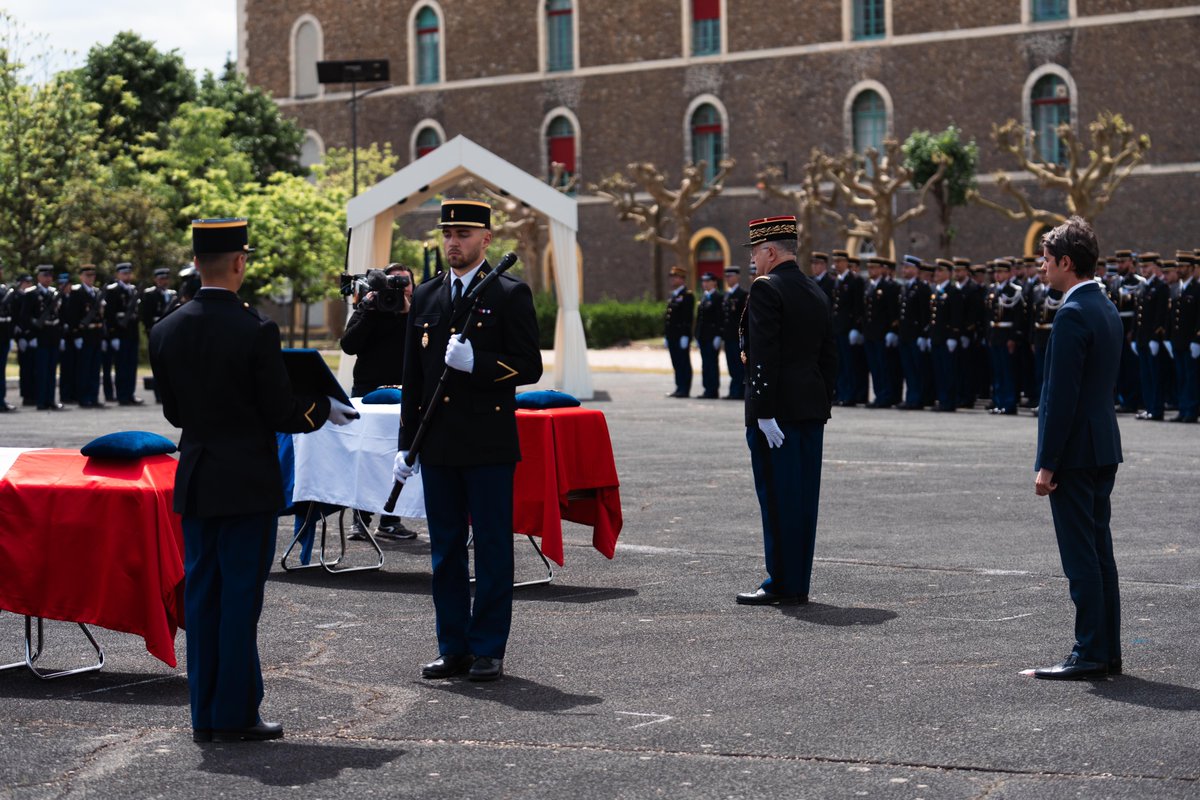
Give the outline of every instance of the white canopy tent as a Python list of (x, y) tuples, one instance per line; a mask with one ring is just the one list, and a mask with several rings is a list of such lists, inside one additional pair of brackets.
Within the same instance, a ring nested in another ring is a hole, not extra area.
[[(445, 192), (470, 175), (499, 191), (517, 198), (548, 218), (556, 279), (558, 309), (555, 334), (554, 386), (581, 399), (591, 399), (594, 393), (580, 311), (576, 243), (578, 224), (577, 201), (464, 137), (459, 135), (347, 202), (348, 224), (352, 232), (348, 269), (354, 274), (389, 263), (394, 218), (418, 207), (433, 196)], [(339, 375), (344, 381), (351, 359), (345, 357)]]

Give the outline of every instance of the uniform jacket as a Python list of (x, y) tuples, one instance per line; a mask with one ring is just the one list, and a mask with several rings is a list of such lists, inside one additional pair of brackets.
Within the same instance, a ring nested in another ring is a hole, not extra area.
[(148, 334), (152, 328), (166, 313), (173, 304), (176, 294), (175, 290), (167, 289), (159, 289), (156, 285), (143, 290), (142, 296), (138, 304), (138, 313)]
[(1046, 353), (1046, 364), (1039, 409), (1037, 454), (1034, 470), (1045, 468), (1056, 472), (1063, 469), (1092, 468), (1116, 464), (1122, 461), (1120, 434), (1111, 397), (1115, 389), (1123, 344), (1123, 330), (1118, 312), (1097, 283), (1090, 281), (1075, 290), (1057, 311)]
[(702, 296), (697, 309), (696, 337), (700, 342), (711, 342), (715, 337), (722, 336), (723, 298), (722, 294), (714, 290), (712, 294)]
[(883, 276), (873, 288), (868, 281), (864, 287), (863, 333), (866, 340), (876, 342), (885, 340), (886, 333), (897, 332), (900, 324), (900, 286), (895, 280)]
[(45, 342), (52, 341), (57, 342), (61, 332), (61, 297), (54, 287), (35, 284), (24, 291), (18, 315), (18, 324), (28, 338), (39, 339), (39, 346), (45, 346)]
[(832, 304), (834, 292), (837, 282), (836, 274), (827, 269), (820, 277), (814, 279), (818, 285), (830, 300)]
[(926, 333), (934, 344), (943, 344), (950, 339), (956, 339), (964, 335), (964, 308), (963, 293), (953, 281), (948, 281), (943, 291), (933, 287), (929, 299), (929, 325)]
[(930, 301), (932, 290), (928, 283), (919, 279), (913, 279), (903, 290), (901, 297), (901, 308), (899, 334), (902, 342), (912, 343), (918, 338), (924, 336), (929, 323), (930, 311)]
[[(405, 350), (399, 450), (410, 449), (425, 409), (432, 403), (438, 404), (420, 451), (422, 463), (449, 466), (471, 466), (517, 462), (521, 459), (515, 416), (515, 386), (537, 382), (542, 374), (537, 323), (529, 287), (504, 273), (474, 303), (478, 313), (469, 337), (475, 357), (472, 373), (451, 369), (440, 396), (433, 396), (445, 367), (445, 353), (450, 336), (461, 333), (470, 311), (465, 302), (452, 309), (451, 293), (452, 273), (446, 270), (417, 287), (413, 294)], [(464, 297), (492, 269), (485, 261), (464, 293)]]
[(1031, 289), (1029, 311), (1029, 331), (1030, 341), (1034, 348), (1042, 349), (1047, 346), (1051, 332), (1054, 318), (1061, 301), (1061, 294), (1047, 285), (1039, 285)]
[(988, 342), (993, 346), (1005, 345), (1009, 341), (1020, 342), (1025, 338), (1026, 318), (1026, 299), (1022, 288), (1010, 280), (1001, 285), (997, 284), (989, 289), (986, 299), (987, 322), (989, 327)]
[(864, 293), (865, 280), (856, 272), (851, 270), (835, 282), (832, 302), (835, 334), (839, 336), (847, 335), (851, 330), (863, 331)]
[(278, 456), (275, 432), (302, 433), (321, 428), (329, 415), (329, 401), (326, 397), (306, 398), (294, 396), (280, 351), (279, 327), (242, 302), (234, 292), (207, 288), (156, 324), (150, 333), (149, 350), (151, 364), (166, 419), (182, 429), (179, 462), (175, 483), (174, 510), (180, 514), (199, 517), (243, 515), (278, 511), (285, 505)]
[(747, 292), (738, 285), (724, 293), (722, 301), (722, 336), (728, 347), (738, 348), (738, 331), (741, 324), (747, 296)]
[(0, 340), (5, 342), (13, 336), (16, 325), (14, 305), (18, 295), (15, 289), (5, 284), (0, 283)]
[(1171, 328), (1171, 338), (1176, 358), (1190, 357), (1189, 347), (1192, 342), (1200, 343), (1200, 284), (1194, 276), (1186, 288), (1181, 290), (1179, 297), (1172, 300)]
[(694, 294), (685, 286), (681, 291), (670, 296), (667, 303), (664, 326), (664, 336), (673, 341), (677, 341), (679, 337), (685, 336), (690, 339), (693, 335), (695, 306)]
[(750, 289), (745, 330), (747, 389), (745, 397), (745, 420), (747, 427), (756, 426), (758, 419), (773, 418), (780, 422), (828, 421), (836, 383), (837, 365), (830, 301), (814, 280), (801, 272), (795, 261), (778, 264), (768, 275), (757, 277)]
[(136, 338), (138, 334), (137, 326), (138, 322), (137, 312), (138, 296), (135, 286), (115, 281), (106, 286), (104, 291), (105, 309), (105, 322), (108, 335), (113, 338), (129, 339)]
[(102, 293), (98, 286), (89, 287), (81, 283), (74, 286), (67, 300), (64, 318), (69, 337), (86, 338), (90, 342), (102, 339), (104, 329)]
[(1137, 294), (1134, 327), (1134, 340), (1141, 345), (1145, 345), (1152, 340), (1162, 340), (1167, 334), (1169, 323), (1169, 288), (1161, 278), (1155, 277), (1146, 282)]
[(985, 289), (974, 281), (968, 278), (964, 283), (960, 290), (963, 300), (963, 330), (962, 335), (968, 336), (972, 342), (982, 341), (986, 335), (986, 322)]

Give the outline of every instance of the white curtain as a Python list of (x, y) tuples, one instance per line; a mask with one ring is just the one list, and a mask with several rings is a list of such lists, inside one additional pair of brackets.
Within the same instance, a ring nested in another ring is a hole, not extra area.
[(594, 394), (582, 321), (579, 310), (579, 286), (575, 231), (560, 221), (550, 219), (550, 233), (553, 248), (558, 307), (555, 336), (554, 386), (582, 400), (592, 399)]

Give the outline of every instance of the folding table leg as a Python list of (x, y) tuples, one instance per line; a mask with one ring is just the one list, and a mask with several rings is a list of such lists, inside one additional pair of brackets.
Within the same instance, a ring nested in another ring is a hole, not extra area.
[[(341, 553), (337, 559), (331, 562), (325, 561), (326, 529), (322, 526), (321, 545), (321, 564), (328, 573), (335, 574), (381, 569), (385, 560), (383, 552), (368, 526), (362, 526), (367, 536), (367, 540), (377, 553), (378, 557), (377, 563), (351, 567), (335, 568), (345, 554), (347, 547), (345, 525), (345, 508), (339, 513), (338, 522), (338, 530), (341, 548)], [(352, 510), (352, 515), (358, 512)]]
[(344, 541), (342, 555), (332, 561), (327, 562), (324, 557), (324, 549), (326, 522), (326, 518), (322, 515), (320, 519), (321, 531), (321, 548), (317, 563), (303, 564), (297, 564), (290, 567), (287, 562), (288, 557), (296, 547), (300, 539), (312, 518), (314, 513), (318, 513), (318, 504), (314, 502), (309, 504), (309, 508), (306, 514), (305, 521), (300, 530), (294, 534), (293, 538), (280, 562), (281, 566), (285, 572), (322, 568), (327, 563), (335, 565), (339, 562), (344, 554)]
[(514, 582), (514, 588), (537, 585), (543, 585), (551, 583), (554, 577), (554, 572), (551, 562), (547, 559), (532, 535), (526, 537), (546, 568), (547, 572), (546, 577), (537, 579), (519, 582)]
[(71, 669), (52, 672), (42, 672), (34, 664), (42, 654), (44, 641), (43, 618), (37, 617), (37, 643), (35, 649), (33, 641), (32, 618), (26, 614), (24, 643), (25, 647), (25, 660), (5, 665), (0, 665), (0, 671), (25, 666), (39, 678), (46, 680), (87, 672), (100, 670), (105, 662), (103, 650), (84, 623), (77, 623), (98, 656), (98, 661), (92, 665)]

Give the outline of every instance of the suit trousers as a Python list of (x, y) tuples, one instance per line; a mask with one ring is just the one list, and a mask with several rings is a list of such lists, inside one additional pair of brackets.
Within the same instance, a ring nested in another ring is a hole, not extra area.
[[(511, 626), (513, 587), (513, 482), (515, 463), (460, 467), (421, 465), (432, 560), (432, 587), (439, 654), (503, 658)], [(474, 602), (471, 597), (468, 551), (468, 526), (473, 532), (476, 579)]]
[(668, 348), (675, 378), (675, 392), (682, 394), (690, 394), (693, 377), (693, 369), (691, 364), (689, 347), (679, 347), (679, 337), (672, 336), (668, 338)]
[(1080, 469), (1062, 469), (1053, 474), (1058, 487), (1049, 496), (1062, 565), (1069, 582), (1070, 595), (1076, 609), (1074, 653), (1084, 660), (1104, 663), (1121, 657), (1120, 634), (1120, 604), (1117, 569), (1113, 552), (1110, 499), (1118, 466), (1110, 466)]
[(744, 365), (741, 360), (741, 354), (736, 339), (724, 339), (724, 350), (726, 363), (730, 378), (729, 398), (743, 399), (745, 388), (744, 381)]
[(760, 586), (766, 591), (789, 595), (805, 595), (809, 593), (818, 517), (824, 422), (784, 423), (779, 424), (786, 438), (779, 448), (770, 448), (763, 433), (757, 427), (747, 428), (747, 440), (750, 451), (752, 470), (762, 518), (765, 556), (768, 578)]
[(1027, 394), (1030, 404), (1035, 407), (1040, 405), (1041, 389), (1045, 373), (1045, 364), (1046, 346), (1042, 346), (1034, 345), (1032, 350), (1034, 370), (1033, 379)]
[(712, 339), (701, 338), (697, 340), (697, 344), (701, 358), (702, 370), (701, 369), (703, 393), (705, 397), (718, 397), (720, 388), (719, 361), (719, 350), (713, 347)]
[(264, 587), (275, 552), (276, 515), (264, 514), (217, 517), (182, 517), (185, 548), (185, 602), (188, 676), (193, 729), (233, 729), (251, 726), (259, 721), (258, 711), (264, 692), (257, 642), (257, 628), (263, 605)]

